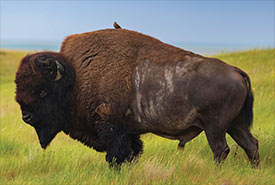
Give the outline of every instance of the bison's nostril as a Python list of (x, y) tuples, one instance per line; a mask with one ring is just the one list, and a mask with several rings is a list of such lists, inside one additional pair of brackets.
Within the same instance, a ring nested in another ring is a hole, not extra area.
[(30, 123), (32, 121), (33, 115), (31, 113), (27, 112), (23, 112), (22, 114), (22, 118), (25, 122)]

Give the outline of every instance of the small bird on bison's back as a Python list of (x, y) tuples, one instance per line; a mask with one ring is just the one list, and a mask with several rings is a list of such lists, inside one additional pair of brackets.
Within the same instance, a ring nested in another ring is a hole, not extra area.
[(144, 146), (140, 138), (140, 134), (151, 133), (167, 138), (179, 140), (179, 148), (183, 148), (186, 143), (194, 138), (204, 131), (210, 147), (213, 152), (214, 160), (219, 163), (225, 159), (230, 151), (225, 138), (227, 132), (245, 151), (253, 166), (258, 166), (259, 162), (258, 141), (252, 135), (249, 128), (252, 124), (253, 116), (253, 95), (249, 76), (239, 68), (227, 64), (219, 59), (205, 57), (164, 43), (152, 37), (122, 28), (114, 22), (115, 29), (106, 29), (68, 36), (63, 42), (59, 52), (44, 51), (28, 55), (21, 60), (16, 76), (16, 100), (20, 105), (22, 113), (22, 119), (36, 130), (41, 146), (44, 150), (59, 132), (63, 132), (71, 137), (100, 152), (106, 152), (106, 161), (111, 165), (118, 166), (126, 161), (131, 161), (141, 155)]

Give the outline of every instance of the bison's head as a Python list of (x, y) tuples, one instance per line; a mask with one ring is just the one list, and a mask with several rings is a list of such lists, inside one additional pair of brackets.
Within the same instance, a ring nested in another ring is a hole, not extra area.
[(34, 127), (37, 133), (42, 148), (46, 148), (59, 131), (64, 130), (66, 122), (70, 119), (70, 114), (68, 100), (68, 92), (70, 92), (73, 86), (74, 77), (72, 69), (61, 54), (53, 52), (40, 52), (24, 57), (22, 60), (17, 71), (15, 80), (16, 86), (16, 100), (20, 105), (22, 113), (22, 119), (27, 123)]

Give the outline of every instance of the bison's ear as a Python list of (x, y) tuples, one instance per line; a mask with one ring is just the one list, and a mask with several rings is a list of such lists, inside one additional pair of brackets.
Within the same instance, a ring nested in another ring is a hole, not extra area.
[(36, 64), (36, 65), (41, 72), (44, 77), (48, 80), (53, 81), (57, 81), (61, 79), (64, 71), (64, 69), (62, 65), (58, 60), (56, 57), (41, 55), (43, 56), (38, 56), (35, 62)]

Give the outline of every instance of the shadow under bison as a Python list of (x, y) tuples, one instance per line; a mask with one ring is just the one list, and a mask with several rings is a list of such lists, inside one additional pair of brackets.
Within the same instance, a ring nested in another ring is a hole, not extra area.
[(23, 120), (35, 128), (42, 148), (46, 148), (58, 132), (62, 131), (71, 137), (98, 151), (107, 153), (106, 159), (111, 165), (115, 164), (119, 165), (125, 161), (130, 161), (141, 154), (143, 146), (139, 134), (152, 133), (171, 139), (180, 140), (179, 147), (183, 147), (188, 142), (204, 131), (214, 155), (214, 160), (220, 162), (226, 158), (229, 152), (229, 148), (224, 137), (227, 132), (243, 148), (254, 166), (258, 166), (259, 162), (258, 143), (249, 130), (253, 117), (253, 97), (250, 80), (247, 74), (238, 68), (227, 64), (217, 59), (204, 57), (164, 43), (147, 35), (123, 29), (115, 23), (115, 29), (108, 29), (73, 35), (66, 38), (62, 44), (60, 52), (40, 52), (25, 56), (20, 63), (16, 76), (16, 100), (21, 106)]

